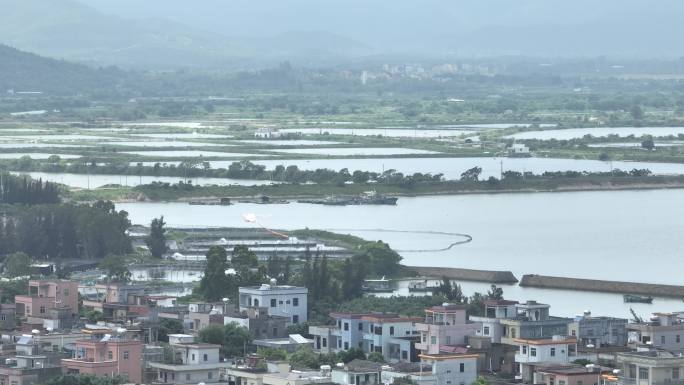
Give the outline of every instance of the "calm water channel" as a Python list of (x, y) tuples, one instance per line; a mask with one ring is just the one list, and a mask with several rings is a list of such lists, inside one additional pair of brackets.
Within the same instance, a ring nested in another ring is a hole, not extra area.
[[(341, 207), (300, 204), (278, 205), (191, 206), (180, 203), (139, 203), (119, 204), (117, 208), (127, 210), (134, 224), (148, 224), (152, 218), (163, 215), (170, 226), (246, 226), (242, 218), (243, 213), (255, 213), (264, 226), (283, 229), (310, 228), (331, 229), (359, 235), (369, 239), (382, 239), (398, 250), (435, 249), (448, 245), (451, 239), (445, 235), (395, 233), (363, 230), (374, 229), (412, 230), (463, 233), (473, 236), (473, 241), (442, 252), (402, 252), (407, 264), (513, 271), (519, 277), (525, 273), (532, 273), (587, 278), (677, 284), (683, 285), (682, 266), (681, 219), (684, 215), (684, 206), (674, 203), (684, 198), (684, 190), (495, 194), (407, 198), (400, 198), (397, 206), (351, 206)], [(597, 314), (629, 316), (629, 305), (623, 303), (621, 295), (525, 289), (515, 286), (506, 286), (507, 297), (520, 300), (535, 299), (551, 303), (557, 315), (572, 316), (588, 309)], [(680, 310), (684, 308), (682, 300), (657, 298), (653, 305), (631, 304), (633, 308), (645, 316), (651, 311)], [(488, 285), (465, 283), (465, 292), (484, 289)]]

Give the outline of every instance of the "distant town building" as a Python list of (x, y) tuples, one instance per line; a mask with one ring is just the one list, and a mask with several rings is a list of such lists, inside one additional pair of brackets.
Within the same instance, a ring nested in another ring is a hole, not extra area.
[(256, 130), (254, 134), (255, 138), (264, 139), (273, 139), (282, 137), (280, 131), (276, 128), (264, 127)]
[(223, 324), (235, 323), (248, 329), (252, 338), (256, 340), (261, 339), (282, 339), (288, 337), (287, 326), (290, 322), (290, 317), (282, 316), (275, 316), (269, 315), (267, 307), (251, 307), (234, 314), (227, 314), (222, 317)]
[(510, 156), (529, 156), (530, 154), (530, 149), (526, 145), (519, 143), (515, 143), (508, 147), (508, 152)]

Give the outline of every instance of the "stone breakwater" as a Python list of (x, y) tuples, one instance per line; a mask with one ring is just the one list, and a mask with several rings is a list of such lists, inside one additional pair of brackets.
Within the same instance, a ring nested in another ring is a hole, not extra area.
[(479, 270), (455, 268), (437, 267), (407, 266), (407, 267), (422, 276), (426, 276), (438, 278), (446, 277), (453, 280), (471, 281), (478, 282), (484, 282), (496, 284), (514, 284), (519, 281), (511, 271), (499, 271)]
[(599, 292), (624, 294), (645, 295), (674, 298), (684, 298), (684, 286), (630, 282), (597, 280), (547, 276), (531, 274), (523, 275), (520, 284), (521, 287), (526, 287), (556, 289), (566, 290)]

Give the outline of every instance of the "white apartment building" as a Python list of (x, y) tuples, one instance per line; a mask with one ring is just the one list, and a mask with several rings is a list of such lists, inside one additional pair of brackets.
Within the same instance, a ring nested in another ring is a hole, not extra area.
[(268, 315), (273, 316), (281, 316), (290, 318), (290, 323), (294, 324), (307, 321), (308, 307), (307, 309), (308, 289), (305, 287), (300, 287), (285, 285), (276, 285), (262, 284), (261, 286), (239, 287), (239, 307), (240, 311), (245, 311), (250, 307), (264, 307), (268, 308)]

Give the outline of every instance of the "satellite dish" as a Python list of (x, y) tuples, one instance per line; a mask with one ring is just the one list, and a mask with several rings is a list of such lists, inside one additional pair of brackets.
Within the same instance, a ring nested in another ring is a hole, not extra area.
[(40, 333), (40, 331), (38, 329), (34, 329), (30, 332), (35, 335), (41, 334)]
[(127, 329), (123, 328), (117, 328), (117, 333), (122, 334), (127, 332)]
[(54, 329), (53, 328), (48, 326), (47, 328), (46, 326), (46, 330), (49, 332), (52, 332)]
[(222, 302), (228, 302), (229, 300), (229, 298), (224, 297), (223, 299), (222, 297)]

